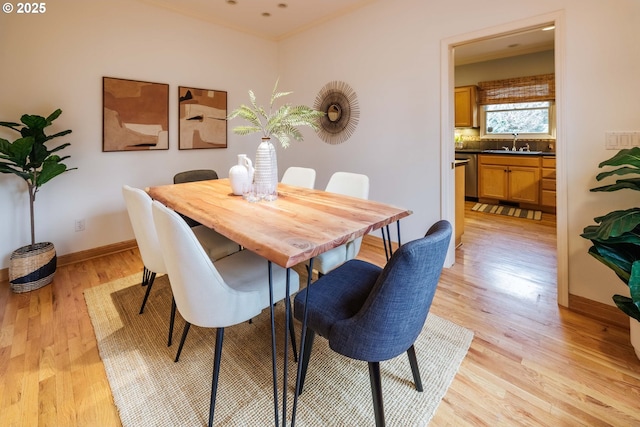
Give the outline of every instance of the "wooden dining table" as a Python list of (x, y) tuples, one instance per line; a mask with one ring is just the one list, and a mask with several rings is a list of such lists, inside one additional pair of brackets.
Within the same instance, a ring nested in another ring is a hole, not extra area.
[[(245, 249), (256, 253), (268, 261), (270, 275), (272, 262), (287, 269), (302, 263), (308, 263), (312, 270), (313, 257), (386, 226), (390, 249), (389, 224), (397, 223), (399, 240), (399, 220), (411, 214), (410, 210), (383, 203), (317, 190), (282, 184), (278, 184), (278, 199), (270, 201), (249, 202), (241, 196), (233, 195), (228, 178), (151, 187), (146, 190), (151, 197), (177, 212), (195, 220), (236, 242)], [(277, 385), (275, 328), (273, 304), (271, 305), (272, 349), (275, 425), (279, 426), (279, 411)], [(282, 426), (286, 425), (287, 411), (287, 351), (284, 355)], [(289, 273), (287, 275), (285, 306), (285, 330), (288, 330), (290, 319)], [(304, 319), (300, 348), (304, 345), (306, 326), (306, 315)], [(292, 426), (294, 425), (297, 400), (296, 392), (292, 417)], [(284, 349), (288, 346), (288, 334), (284, 333)], [(312, 281), (309, 273), (307, 286)], [(272, 296), (271, 276), (269, 285)]]

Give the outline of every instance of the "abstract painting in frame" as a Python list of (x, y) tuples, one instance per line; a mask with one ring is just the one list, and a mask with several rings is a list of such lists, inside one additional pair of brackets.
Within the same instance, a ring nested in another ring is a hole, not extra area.
[(227, 91), (221, 91), (179, 86), (179, 149), (223, 148), (227, 148)]
[(103, 77), (103, 151), (165, 150), (169, 148), (168, 138), (169, 126), (169, 85), (165, 84), (107, 77)]

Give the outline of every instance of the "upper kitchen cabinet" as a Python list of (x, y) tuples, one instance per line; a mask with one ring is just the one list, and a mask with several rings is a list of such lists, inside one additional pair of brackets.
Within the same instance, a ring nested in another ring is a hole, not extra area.
[(478, 102), (477, 95), (478, 97), (477, 86), (473, 85), (468, 86), (455, 87), (455, 127), (478, 127)]

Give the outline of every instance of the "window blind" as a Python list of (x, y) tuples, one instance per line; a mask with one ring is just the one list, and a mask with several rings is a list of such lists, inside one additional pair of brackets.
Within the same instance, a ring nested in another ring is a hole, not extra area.
[(554, 74), (541, 75), (511, 78), (501, 80), (478, 82), (479, 94), (478, 94), (480, 105), (544, 101), (555, 100), (555, 81)]

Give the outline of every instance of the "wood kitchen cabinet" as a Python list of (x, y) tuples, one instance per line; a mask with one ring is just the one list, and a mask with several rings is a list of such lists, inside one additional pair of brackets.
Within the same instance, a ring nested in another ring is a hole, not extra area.
[(530, 157), (479, 155), (479, 198), (487, 198), (520, 203), (539, 204), (540, 196), (540, 179), (541, 157)]
[(477, 92), (477, 86), (463, 86), (455, 88), (455, 127), (478, 127), (478, 115)]
[(543, 157), (542, 159), (541, 200), (541, 205), (555, 208), (556, 204), (556, 161), (555, 157)]
[(465, 178), (466, 168), (465, 166), (468, 160), (456, 160), (455, 165), (455, 246), (456, 248), (462, 244), (462, 237), (464, 233), (464, 223), (465, 201)]

